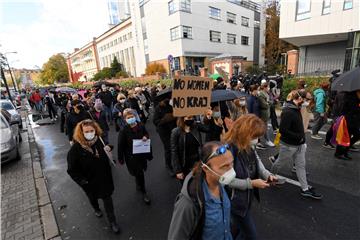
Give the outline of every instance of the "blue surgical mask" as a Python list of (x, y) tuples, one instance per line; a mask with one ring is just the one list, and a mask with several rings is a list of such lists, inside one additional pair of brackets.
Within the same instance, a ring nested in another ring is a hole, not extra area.
[(137, 122), (135, 117), (130, 118), (126, 119), (126, 122), (130, 125), (135, 124)]
[(214, 118), (220, 118), (221, 116), (221, 112), (219, 111), (217, 112), (213, 112), (213, 114), (212, 114)]

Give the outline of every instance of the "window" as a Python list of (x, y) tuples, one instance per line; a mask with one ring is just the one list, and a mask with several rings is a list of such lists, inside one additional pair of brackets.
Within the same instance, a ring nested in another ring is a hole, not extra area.
[(180, 38), (179, 30), (179, 26), (175, 27), (171, 29), (170, 28), (170, 33), (171, 39), (172, 41)]
[(114, 40), (114, 45), (117, 45), (118, 41), (117, 43), (117, 39)]
[(232, 44), (236, 44), (236, 34), (232, 34), (228, 33), (227, 36), (227, 43)]
[(220, 20), (221, 18), (221, 10), (213, 7), (209, 7), (209, 17), (212, 18)]
[(145, 54), (146, 65), (147, 64), (149, 63), (149, 54)]
[(260, 29), (260, 21), (256, 21), (255, 19), (254, 24), (254, 28), (259, 29)]
[(192, 27), (186, 26), (182, 26), (182, 28), (183, 38), (190, 39), (192, 39)]
[(114, 46), (113, 45), (113, 41), (110, 42), (110, 47)]
[(210, 41), (215, 42), (221, 42), (221, 32), (214, 31), (210, 31)]
[(344, 0), (343, 10), (344, 9), (345, 10), (352, 9), (353, 5), (353, 0)]
[(244, 45), (249, 45), (249, 37), (245, 36), (241, 36), (241, 44)]
[(241, 19), (241, 25), (244, 26), (249, 27), (249, 18), (242, 16)]
[(325, 15), (330, 13), (331, 0), (323, 0), (322, 11), (322, 15)]
[(124, 35), (123, 38), (124, 41), (128, 40), (127, 39), (127, 35)]
[(169, 2), (168, 3), (169, 15), (170, 15), (176, 12), (177, 10), (178, 12), (178, 8), (177, 5), (174, 1), (175, 0), (173, 0)]
[(180, 10), (183, 11), (187, 12), (191, 12), (191, 0), (180, 0)]
[(227, 22), (229, 23), (236, 24), (236, 14), (235, 14), (228, 12), (227, 13)]
[(129, 35), (129, 39), (132, 39), (132, 32), (130, 32)]
[(296, 21), (303, 20), (309, 18), (310, 18), (311, 6), (311, 0), (297, 0), (296, 7)]
[(122, 43), (122, 37), (119, 37), (119, 42)]

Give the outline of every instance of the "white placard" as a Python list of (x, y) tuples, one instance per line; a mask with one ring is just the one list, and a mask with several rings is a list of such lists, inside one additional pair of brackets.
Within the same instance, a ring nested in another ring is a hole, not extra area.
[(133, 154), (148, 153), (150, 153), (151, 140), (149, 139), (145, 141), (144, 141), (141, 139), (134, 139), (133, 142)]

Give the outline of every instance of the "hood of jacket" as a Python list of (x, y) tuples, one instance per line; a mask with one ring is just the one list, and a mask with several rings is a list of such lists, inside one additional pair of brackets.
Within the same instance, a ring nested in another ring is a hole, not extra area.
[(300, 110), (298, 106), (297, 107), (293, 101), (286, 101), (283, 106), (283, 108), (293, 109), (298, 110)]

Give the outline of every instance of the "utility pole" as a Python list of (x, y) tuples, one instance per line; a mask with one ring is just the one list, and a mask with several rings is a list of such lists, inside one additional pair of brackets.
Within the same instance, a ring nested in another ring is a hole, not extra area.
[(15, 91), (18, 92), (18, 88), (16, 82), (14, 80), (10, 66), (8, 60), (5, 55), (9, 53), (15, 53), (15, 54), (18, 52), (7, 52), (3, 54), (1, 54), (1, 55), (3, 59), (3, 60), (7, 61), (5, 62), (9, 70), (12, 81), (14, 88)]
[(13, 101), (11, 96), (10, 91), (8, 87), (7, 81), (5, 77), (4, 71), (2, 65), (0, 64), (1, 77), (3, 80), (6, 90), (7, 90), (10, 101)]

